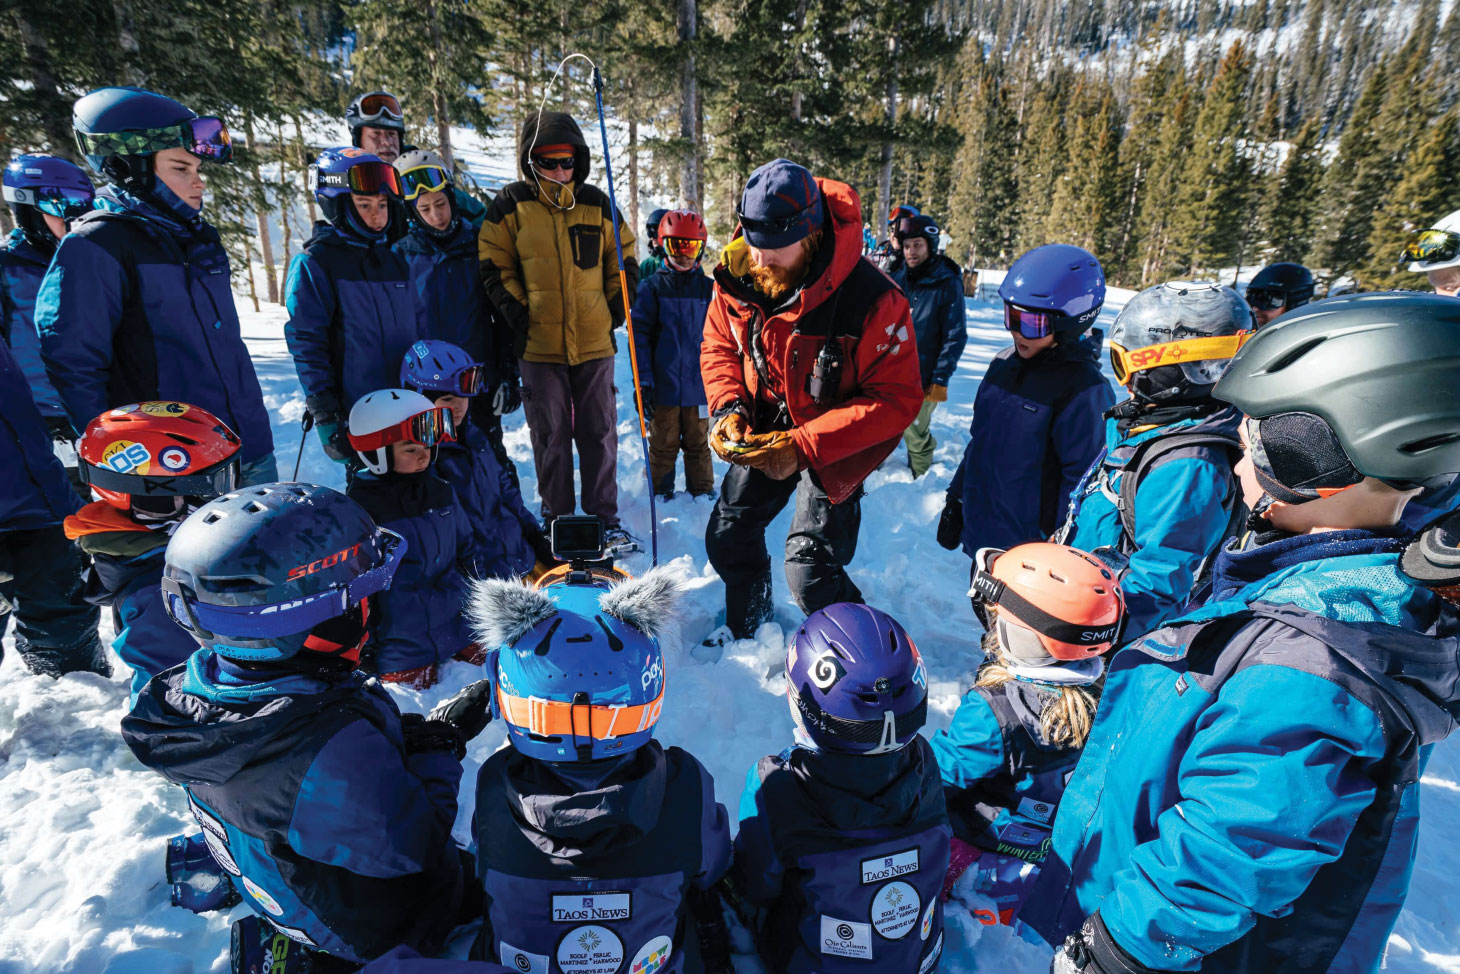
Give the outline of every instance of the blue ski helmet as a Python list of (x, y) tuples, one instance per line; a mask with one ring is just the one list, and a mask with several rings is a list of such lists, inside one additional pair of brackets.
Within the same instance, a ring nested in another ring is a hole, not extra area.
[[(379, 235), (368, 230), (360, 219), (351, 199), (352, 193), (401, 197), (400, 175), (393, 166), (373, 154), (355, 147), (336, 147), (323, 150), (309, 170), (308, 183), (328, 221), (342, 231), (353, 236), (371, 237)], [(392, 206), (390, 210), (392, 222), (397, 208)], [(388, 224), (382, 233), (388, 233), (391, 228)]]
[(427, 339), (414, 342), (404, 355), (400, 369), (400, 383), (403, 388), (421, 393), (430, 398), (444, 394), (471, 397), (482, 393), (485, 383), (485, 368), (457, 345), (441, 340)]
[(514, 581), (490, 580), (476, 582), (469, 610), (482, 644), (496, 649), (494, 712), (508, 726), (510, 744), (524, 755), (546, 761), (574, 763), (625, 755), (649, 742), (660, 715), (666, 683), (660, 637), (669, 625), (679, 591), (678, 581), (661, 568), (608, 589), (591, 581), (569, 581), (538, 590)]
[(201, 116), (171, 98), (136, 87), (106, 87), (84, 96), (73, 105), (73, 127), (80, 151), (92, 169), (128, 189), (144, 192), (150, 190), (151, 158), (156, 152), (171, 148), (184, 148), (202, 159), (223, 162), (231, 160), (232, 143), (224, 122), (215, 116)]
[(647, 239), (650, 244), (655, 244), (660, 223), (665, 215), (670, 211), (666, 208), (655, 208), (650, 214), (646, 223)]
[(368, 619), (368, 597), (388, 588), (405, 550), (405, 541), (397, 534), (377, 527), (359, 504), (333, 489), (302, 483), (279, 483), (249, 487), (219, 497), (202, 506), (180, 525), (167, 546), (161, 586), (167, 613), (203, 646), (226, 658), (242, 661), (275, 661), (299, 657), (323, 668), (350, 669), (358, 664)]
[(1056, 334), (1079, 334), (1093, 324), (1103, 304), (1106, 288), (1104, 271), (1094, 255), (1080, 247), (1061, 244), (1050, 244), (1031, 249), (1012, 264), (999, 288), (999, 296), (1006, 304), (1030, 311), (1051, 313), (1054, 317), (1054, 329)]
[(79, 167), (67, 160), (52, 156), (22, 154), (10, 162), (0, 179), (3, 184), (3, 198), (10, 205), (18, 224), (30, 242), (45, 253), (52, 253), (57, 242), (42, 216), (53, 215), (68, 223), (93, 209), (95, 192), (89, 177)]
[(838, 603), (811, 614), (797, 632), (789, 650), (786, 670), (792, 715), (799, 729), (820, 749), (854, 753), (886, 753), (906, 745), (925, 723), (927, 710), (927, 673), (915, 644), (897, 621), (882, 611), (862, 604)]

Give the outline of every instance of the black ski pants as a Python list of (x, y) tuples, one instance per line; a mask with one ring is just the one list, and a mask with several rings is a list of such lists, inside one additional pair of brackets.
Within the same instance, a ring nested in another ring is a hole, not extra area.
[[(99, 608), (83, 598), (85, 561), (80, 548), (66, 538), (60, 524), (38, 529), (0, 532), (0, 580), (0, 594), (13, 609), (16, 648), (32, 672), (56, 676), (76, 670), (108, 674), (111, 668), (97, 634)], [(0, 616), (0, 634), (5, 630), (5, 618)]]
[(768, 526), (794, 496), (796, 503), (786, 544), (785, 570), (791, 593), (799, 607), (808, 614), (838, 602), (862, 603), (862, 595), (845, 570), (855, 555), (861, 518), (861, 489), (841, 504), (833, 504), (810, 469), (780, 482), (753, 468), (732, 465), (721, 484), (721, 492), (705, 530), (708, 559), (726, 585), (726, 624), (736, 639), (752, 638), (757, 627), (772, 617), (771, 560), (764, 535)]

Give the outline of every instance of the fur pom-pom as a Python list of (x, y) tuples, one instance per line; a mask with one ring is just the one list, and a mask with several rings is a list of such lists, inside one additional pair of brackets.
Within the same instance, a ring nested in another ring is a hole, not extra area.
[(490, 649), (512, 644), (540, 623), (550, 618), (557, 612), (557, 608), (550, 598), (542, 592), (519, 582), (495, 579), (473, 581), (466, 613), (478, 642)]
[(676, 631), (676, 612), (684, 589), (679, 572), (665, 565), (653, 569), (641, 576), (618, 584), (600, 597), (599, 604), (604, 612), (663, 642)]

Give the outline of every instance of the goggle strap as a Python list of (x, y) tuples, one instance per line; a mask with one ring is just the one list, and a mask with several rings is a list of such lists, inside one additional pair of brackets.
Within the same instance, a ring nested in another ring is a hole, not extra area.
[(1110, 344), (1112, 362), (1117, 380), (1123, 382), (1132, 373), (1166, 365), (1178, 365), (1189, 362), (1232, 358), (1256, 332), (1246, 331), (1232, 335), (1199, 337), (1174, 341), (1128, 350), (1115, 343)]
[(1073, 624), (1053, 616), (1027, 600), (988, 573), (981, 571), (975, 577), (970, 594), (1007, 612), (1035, 631), (1056, 641), (1081, 646), (1093, 646), (1116, 641), (1122, 621), (1118, 616), (1115, 622), (1101, 626)]
[(634, 706), (620, 704), (602, 705), (549, 700), (535, 696), (523, 697), (506, 693), (499, 684), (497, 688), (498, 708), (507, 724), (526, 729), (532, 736), (570, 738), (575, 746), (578, 738), (593, 740), (609, 740), (625, 734), (642, 732), (655, 725), (662, 710), (664, 687), (654, 700)]

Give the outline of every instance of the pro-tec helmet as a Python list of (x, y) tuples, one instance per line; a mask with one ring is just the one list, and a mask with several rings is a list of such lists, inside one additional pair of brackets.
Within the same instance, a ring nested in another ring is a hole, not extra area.
[(1061, 244), (1049, 244), (1029, 250), (1012, 264), (999, 288), (999, 295), (1005, 304), (1005, 325), (1012, 331), (1017, 330), (1026, 338), (1038, 338), (1053, 334), (1078, 334), (1091, 327), (1100, 312), (1106, 292), (1105, 276), (1098, 260), (1084, 248)]
[(400, 384), (405, 389), (421, 393), (429, 399), (441, 394), (471, 397), (482, 393), (485, 383), (485, 368), (458, 346), (442, 340), (428, 339), (414, 342), (403, 357), (400, 372)]
[(392, 129), (405, 136), (404, 115), (398, 99), (386, 91), (374, 91), (356, 96), (346, 109), (345, 120), (350, 132), (353, 146), (359, 147), (361, 143), (361, 128), (368, 127)]
[(344, 232), (369, 235), (358, 215), (351, 199), (351, 194), (401, 196), (402, 186), (399, 174), (396, 169), (373, 154), (358, 148), (337, 147), (323, 150), (309, 170), (308, 183), (328, 221)]
[(46, 254), (52, 253), (58, 241), (43, 219), (43, 214), (60, 218), (68, 224), (93, 208), (95, 191), (91, 181), (79, 167), (67, 160), (52, 156), (22, 154), (13, 159), (3, 172), (3, 198), (10, 206), (20, 227), (31, 244)]
[(1034, 542), (1007, 549), (980, 549), (976, 556), (977, 569), (969, 595), (982, 604), (996, 608), (995, 620), (1001, 645), (1018, 663), (1031, 666), (1042, 666), (1099, 656), (1118, 642), (1125, 615), (1124, 597), (1113, 573), (1102, 561), (1083, 551), (1056, 543)]
[(168, 544), (161, 585), (168, 614), (202, 645), (227, 658), (242, 661), (284, 660), (299, 657), (324, 668), (350, 669), (357, 665), (368, 619), (368, 597), (387, 588), (407, 547), (398, 534), (377, 527), (361, 506), (337, 491), (309, 484), (289, 483), (247, 487), (209, 502), (182, 522)]
[(1417, 231), (1406, 245), (1401, 259), (1409, 259), (1408, 271), (1420, 273), (1460, 266), (1460, 210), (1456, 210), (1439, 221), (1432, 228)]
[(1126, 385), (1137, 399), (1156, 402), (1175, 402), (1206, 398), (1234, 355), (1252, 335), (1255, 322), (1251, 308), (1235, 290), (1212, 281), (1175, 281), (1147, 288), (1133, 297), (1119, 314), (1109, 336), (1109, 357), (1116, 379)]
[(811, 614), (796, 633), (789, 650), (786, 669), (788, 698), (797, 727), (820, 749), (853, 753), (885, 753), (905, 746), (925, 723), (927, 707), (927, 681), (925, 668), (915, 644), (899, 624), (887, 614), (863, 604), (839, 603)]
[(96, 417), (88, 425), (77, 446), (80, 477), (101, 500), (118, 509), (157, 519), (169, 518), (181, 512), (190, 498), (198, 504), (233, 490), (239, 478), (241, 439), (223, 422), (207, 410), (181, 402), (153, 401), (121, 406)]
[(73, 105), (73, 126), (79, 150), (93, 170), (128, 189), (145, 193), (151, 190), (152, 156), (163, 149), (182, 148), (205, 160), (229, 162), (232, 152), (231, 138), (222, 120), (214, 116), (200, 116), (174, 99), (135, 87), (106, 87), (83, 96)]
[(583, 762), (628, 754), (649, 741), (661, 712), (665, 688), (664, 656), (659, 643), (671, 626), (680, 588), (675, 576), (661, 568), (612, 587), (572, 582), (536, 589), (515, 581), (489, 580), (474, 582), (469, 612), (481, 645), (496, 648), (494, 713), (507, 724), (510, 744), (524, 755), (552, 762)]
[(455, 429), (451, 411), (445, 407), (438, 407), (420, 393), (404, 389), (387, 389), (366, 394), (352, 407), (348, 421), (348, 438), (351, 445), (371, 472), (382, 475), (392, 469), (389, 445), (404, 442), (416, 443), (434, 449), (442, 440), (455, 440)]

